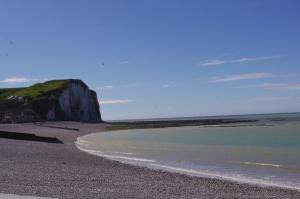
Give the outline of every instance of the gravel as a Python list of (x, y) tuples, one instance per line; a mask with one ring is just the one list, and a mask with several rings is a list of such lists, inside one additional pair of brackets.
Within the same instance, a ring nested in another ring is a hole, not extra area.
[(29, 140), (19, 140), (3, 138), (0, 137), (0, 193), (59, 198), (117, 198), (115, 199), (124, 198), (185, 198), (189, 199), (196, 198), (283, 198), (287, 199), (290, 198), (300, 199), (300, 191), (271, 187), (265, 187), (207, 178), (193, 177), (186, 175), (148, 169), (124, 164), (88, 154), (77, 149), (74, 142), (77, 137), (93, 132), (102, 131), (103, 127), (99, 124), (91, 124), (72, 122), (48, 122), (40, 124), (0, 124), (0, 131), (4, 132), (7, 131), (19, 133), (32, 133), (37, 136), (48, 137), (55, 137), (63, 143), (49, 143), (41, 139), (37, 141)]

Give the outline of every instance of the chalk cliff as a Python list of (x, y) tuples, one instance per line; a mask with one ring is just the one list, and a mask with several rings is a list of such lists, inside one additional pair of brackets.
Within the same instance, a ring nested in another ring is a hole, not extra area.
[(38, 84), (24, 88), (2, 89), (0, 91), (0, 122), (23, 122), (46, 121), (70, 121), (93, 122), (101, 122), (101, 116), (97, 96), (95, 91), (89, 89), (87, 85), (81, 80), (70, 79), (66, 80), (54, 80)]

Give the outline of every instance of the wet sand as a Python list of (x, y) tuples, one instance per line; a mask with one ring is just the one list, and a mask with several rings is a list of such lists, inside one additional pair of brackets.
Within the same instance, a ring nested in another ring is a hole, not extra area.
[(157, 171), (124, 164), (88, 154), (77, 149), (74, 143), (78, 137), (93, 132), (103, 131), (103, 125), (72, 122), (49, 122), (40, 124), (0, 124), (0, 193), (61, 198), (179, 198), (292, 198), (300, 198), (300, 191), (269, 187), (263, 187), (255, 185), (243, 184), (214, 179), (194, 177), (162, 171)]

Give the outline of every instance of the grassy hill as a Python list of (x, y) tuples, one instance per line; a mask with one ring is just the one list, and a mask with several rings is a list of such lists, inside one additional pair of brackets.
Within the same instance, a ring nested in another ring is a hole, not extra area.
[[(53, 80), (42, 83), (35, 84), (31, 86), (27, 87), (19, 88), (10, 88), (0, 89), (0, 118), (2, 121), (4, 116), (6, 117), (13, 118), (17, 115), (20, 115), (20, 111), (26, 110), (32, 113), (32, 115), (38, 115), (35, 113), (42, 114), (40, 115), (46, 114), (50, 106), (52, 106), (55, 101), (49, 97), (50, 95), (54, 96), (66, 87), (71, 80)], [(37, 117), (39, 116), (34, 116)]]
[(18, 88), (12, 88), (0, 89), (0, 103), (7, 100), (9, 97), (13, 96), (18, 97), (22, 97), (26, 98), (30, 100), (33, 100), (34, 98), (46, 96), (53, 91), (59, 90), (63, 88), (68, 85), (69, 80), (51, 80), (53, 81), (49, 81), (42, 83), (35, 84), (33, 85), (28, 87)]
[[(0, 89), (0, 123), (11, 122), (23, 122), (63, 120), (81, 121), (90, 122), (97, 122), (101, 121), (99, 105), (96, 92), (89, 89), (87, 85), (82, 81), (78, 79), (67, 79), (65, 80), (54, 80), (36, 84), (28, 87), (18, 88), (10, 88)], [(63, 91), (66, 96), (62, 97)]]

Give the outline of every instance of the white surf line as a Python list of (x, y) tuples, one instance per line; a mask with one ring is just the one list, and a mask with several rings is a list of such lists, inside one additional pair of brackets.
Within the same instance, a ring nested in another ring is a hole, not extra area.
[(263, 163), (251, 162), (245, 162), (242, 164), (250, 165), (265, 166), (280, 167), (282, 166), (278, 164)]
[(128, 160), (140, 162), (156, 162), (155, 160), (142, 158), (134, 158), (123, 156), (106, 155), (105, 155), (100, 155), (100, 156), (108, 158), (108, 159), (117, 160), (121, 159), (122, 160)]
[(3, 199), (54, 199), (56, 198), (42, 197), (28, 196), (24, 196), (12, 194), (4, 194), (0, 193), (0, 198)]
[[(169, 166), (165, 165), (157, 164), (149, 164), (154, 169), (162, 169), (171, 172), (186, 174), (186, 175), (202, 177), (208, 178), (225, 180), (233, 182), (242, 183), (248, 184), (257, 185), (268, 187), (274, 187), (283, 188), (300, 191), (300, 188), (298, 187), (291, 186), (287, 185), (283, 185), (271, 182), (267, 182), (263, 180), (258, 179), (248, 178), (249, 179), (243, 178), (233, 177), (214, 173), (197, 171), (192, 169), (187, 169)], [(151, 167), (147, 167), (150, 168), (152, 168)]]
[(152, 163), (156, 162), (155, 160), (142, 158), (130, 157), (124, 156), (110, 155), (104, 154), (100, 151), (94, 150), (85, 149), (79, 146), (81, 144), (78, 144), (77, 142), (75, 143), (77, 148), (82, 151), (86, 152), (93, 155), (99, 156), (109, 159), (117, 161), (128, 160), (140, 162), (152, 162)]
[(120, 154), (129, 155), (133, 155), (135, 153), (125, 152), (116, 152), (113, 151), (109, 153)]

